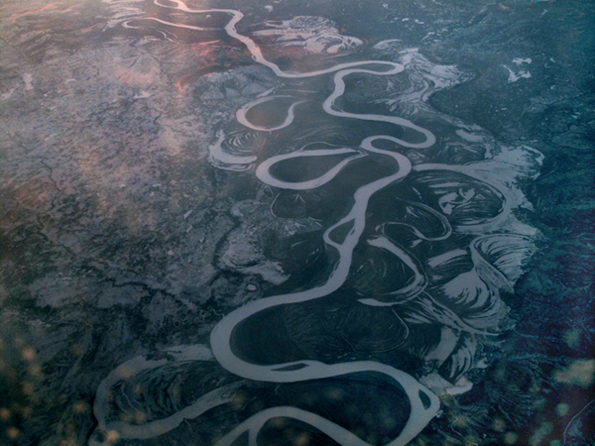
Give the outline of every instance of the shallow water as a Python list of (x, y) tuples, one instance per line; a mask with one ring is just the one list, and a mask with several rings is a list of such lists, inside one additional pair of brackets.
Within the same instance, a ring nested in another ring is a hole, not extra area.
[(203, 2), (175, 0), (96, 0), (87, 2), (6, 2), (1, 8), (0, 36), (1, 192), (0, 260), (2, 316), (0, 424), (2, 444), (326, 445), (583, 445), (595, 442), (592, 425), (595, 376), (593, 306), (594, 197), (593, 4), (582, 2), (361, 2)]

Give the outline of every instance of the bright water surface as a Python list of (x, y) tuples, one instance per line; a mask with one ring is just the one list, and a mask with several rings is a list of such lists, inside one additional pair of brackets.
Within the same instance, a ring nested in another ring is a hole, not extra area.
[(0, 299), (2, 303), (0, 356), (0, 445), (355, 445), (585, 445), (594, 443), (595, 386), (594, 265), (594, 3), (574, 1), (439, 2), (431, 0), (290, 2), (148, 0), (6, 1), (0, 7), (0, 135)]

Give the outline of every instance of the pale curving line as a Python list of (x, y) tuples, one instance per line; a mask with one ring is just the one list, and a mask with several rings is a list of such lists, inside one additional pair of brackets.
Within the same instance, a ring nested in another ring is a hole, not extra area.
[[(240, 11), (228, 9), (212, 9), (198, 10), (189, 8), (182, 0), (166, 0), (176, 5), (170, 6), (155, 0), (156, 5), (166, 8), (179, 10), (190, 13), (201, 14), (215, 13), (219, 12), (228, 14), (233, 17), (224, 28), (228, 35), (243, 43), (251, 54), (255, 61), (269, 68), (278, 76), (282, 78), (299, 79), (318, 76), (331, 73), (336, 73), (334, 78), (335, 90), (327, 99), (322, 106), (327, 113), (335, 116), (372, 121), (385, 122), (409, 128), (424, 135), (426, 140), (420, 143), (411, 143), (404, 140), (397, 140), (402, 146), (412, 148), (427, 148), (433, 145), (436, 141), (434, 134), (428, 130), (414, 124), (410, 121), (403, 118), (371, 114), (359, 114), (333, 110), (333, 105), (335, 100), (343, 94), (345, 90), (344, 76), (354, 73), (364, 73), (376, 75), (393, 75), (404, 71), (404, 66), (398, 63), (380, 60), (362, 61), (343, 63), (324, 69), (301, 73), (285, 72), (274, 63), (269, 61), (264, 57), (260, 48), (252, 39), (237, 32), (235, 26), (244, 16)], [(379, 65), (387, 67), (386, 71), (377, 71), (362, 69), (354, 69), (366, 65)]]
[[(132, 19), (134, 20), (129, 20), (121, 23), (122, 27), (126, 29), (131, 29), (146, 30), (149, 29), (141, 26), (135, 26), (130, 24), (131, 22), (135, 20), (140, 20), (138, 19)], [(167, 32), (160, 30), (156, 29), (156, 30), (151, 29), (151, 31), (154, 31), (160, 34), (164, 39), (173, 43), (176, 43), (174, 42), (176, 41), (169, 37)]]
[[(485, 281), (495, 286), (499, 289), (503, 289), (510, 293), (514, 292), (514, 287), (515, 280), (510, 277), (510, 269), (508, 274), (496, 266), (495, 262), (489, 262), (485, 256), (490, 254), (480, 245), (487, 240), (502, 239), (514, 239), (526, 241), (530, 240), (525, 236), (514, 234), (490, 234), (475, 238), (470, 244), (470, 252), (477, 271), (480, 277)], [(515, 271), (523, 265), (523, 254), (518, 250), (512, 258)], [(506, 246), (510, 246), (511, 242)]]
[[(306, 150), (271, 157), (260, 164), (256, 170), (256, 176), (264, 183), (274, 187), (293, 190), (306, 190), (319, 187), (331, 181), (346, 165), (352, 161), (367, 156), (365, 154), (349, 148), (339, 148), (335, 149), (328, 149)], [(355, 154), (341, 161), (331, 169), (319, 177), (311, 180), (299, 182), (291, 182), (280, 180), (271, 175), (270, 170), (275, 164), (292, 159), (299, 158), (316, 157), (346, 154), (353, 153)]]
[(425, 141), (418, 143), (412, 143), (401, 139), (393, 138), (394, 141), (404, 147), (413, 148), (428, 148), (435, 144), (436, 138), (434, 134), (430, 131), (414, 124), (410, 121), (406, 119), (398, 117), (373, 114), (363, 114), (351, 113), (340, 110), (335, 110), (334, 101), (344, 93), (345, 89), (344, 77), (353, 73), (362, 73), (378, 75), (387, 75), (399, 73), (404, 68), (400, 65), (395, 63), (395, 67), (391, 70), (383, 72), (378, 72), (365, 69), (355, 69), (343, 70), (336, 73), (334, 77), (335, 89), (331, 95), (327, 98), (323, 104), (323, 109), (328, 113), (334, 116), (379, 122), (384, 122), (394, 124), (411, 129), (424, 135)]
[[(223, 318), (211, 332), (210, 340), (213, 356), (223, 368), (241, 377), (256, 381), (287, 383), (335, 377), (355, 373), (378, 372), (392, 379), (391, 383), (404, 391), (411, 406), (410, 416), (402, 432), (386, 446), (405, 446), (436, 416), (440, 405), (438, 397), (407, 373), (374, 361), (356, 361), (337, 364), (327, 364), (314, 360), (302, 360), (263, 366), (240, 358), (232, 348), (234, 331), (241, 322), (266, 309), (318, 299), (337, 291), (347, 280), (352, 263), (354, 250), (360, 242), (366, 226), (366, 213), (370, 199), (375, 193), (405, 178), (413, 171), (419, 172), (435, 170), (456, 171), (481, 181), (502, 199), (504, 209), (487, 223), (480, 223), (456, 228), (460, 232), (480, 232), (484, 228), (492, 230), (505, 224), (512, 207), (498, 180), (490, 180), (472, 167), (437, 164), (422, 164), (414, 167), (406, 156), (395, 151), (376, 148), (375, 141), (389, 141), (397, 147), (424, 149), (434, 145), (437, 139), (432, 132), (404, 118), (374, 114), (351, 113), (338, 109), (335, 103), (346, 91), (345, 77), (357, 73), (384, 76), (396, 75), (404, 70), (403, 64), (377, 60), (342, 63), (329, 68), (302, 73), (284, 71), (264, 57), (260, 48), (252, 39), (237, 32), (235, 26), (245, 16), (239, 11), (228, 9), (191, 9), (181, 0), (154, 0), (155, 5), (195, 14), (223, 13), (232, 16), (224, 28), (227, 34), (245, 45), (254, 60), (272, 70), (279, 78), (300, 79), (334, 73), (334, 90), (323, 103), (323, 110), (331, 116), (397, 125), (422, 136), (424, 140), (416, 142), (385, 135), (372, 136), (363, 140), (358, 150), (346, 148), (306, 150), (275, 156), (261, 163), (256, 170), (256, 176), (266, 185), (289, 190), (307, 190), (319, 187), (331, 181), (351, 162), (372, 153), (391, 157), (396, 163), (395, 172), (359, 187), (353, 195), (353, 205), (347, 214), (323, 233), (323, 242), (338, 258), (324, 283), (307, 290), (263, 298), (238, 308)], [(123, 364), (110, 374), (99, 386), (94, 411), (101, 430), (116, 429), (123, 438), (150, 438), (175, 428), (185, 419), (197, 417), (207, 410), (231, 401), (231, 395), (241, 384), (235, 383), (209, 392), (190, 406), (164, 419), (137, 426), (116, 421), (106, 422), (109, 410), (109, 389), (128, 374), (164, 365), (167, 360), (153, 361), (140, 357)], [(373, 299), (359, 299), (360, 303), (372, 306), (395, 306), (419, 297), (419, 305), (452, 332), (464, 332), (487, 336), (498, 336), (494, 333), (475, 329), (425, 291), (428, 281), (421, 268), (408, 253), (384, 236), (367, 241), (371, 245), (384, 249), (396, 256), (414, 272), (413, 280), (387, 295), (394, 297), (393, 301), (386, 302)], [(232, 446), (240, 436), (247, 434), (250, 446), (257, 446), (257, 436), (268, 421), (274, 418), (285, 417), (309, 424), (344, 446), (371, 446), (367, 442), (345, 428), (314, 413), (293, 407), (282, 406), (263, 410), (243, 422), (218, 442), (216, 446)], [(325, 156), (350, 155), (319, 177), (305, 181), (285, 181), (271, 174), (271, 169), (278, 163), (296, 158)], [(247, 114), (253, 107), (282, 96), (266, 96), (267, 91), (257, 99), (241, 107), (236, 113), (237, 122), (253, 130), (273, 132), (293, 124), (295, 108), (304, 101), (295, 102), (289, 107), (284, 122), (274, 127), (257, 126), (249, 121)], [(223, 151), (224, 132), (218, 132), (218, 142), (209, 148), (211, 158), (216, 162), (232, 165), (238, 170), (251, 167), (257, 160), (256, 156), (234, 155)], [(475, 265), (500, 286), (505, 277), (483, 258), (474, 244), (470, 253)], [(426, 206), (443, 224), (445, 232), (435, 237), (428, 237), (412, 225), (403, 222), (420, 240), (437, 241), (447, 239), (453, 231), (445, 216)], [(201, 360), (210, 359), (210, 352), (199, 349), (170, 353), (176, 361)], [(200, 31), (210, 29), (149, 18), (165, 25)], [(331, 233), (341, 228), (349, 228), (347, 235), (340, 241), (332, 240)], [(404, 321), (426, 318), (423, 314), (411, 316)], [(134, 27), (127, 21), (124, 27)]]
[(291, 97), (289, 96), (271, 96), (269, 97), (262, 97), (243, 106), (236, 112), (236, 118), (239, 123), (253, 130), (260, 131), (268, 131), (270, 132), (279, 130), (287, 127), (292, 124), (294, 117), (294, 110), (296, 106), (307, 101), (298, 101), (292, 104), (289, 108), (284, 122), (277, 126), (273, 127), (264, 127), (255, 125), (251, 123), (246, 116), (250, 109), (258, 105), (275, 99), (281, 97)]
[[(354, 373), (369, 372), (377, 372), (385, 375), (393, 380), (398, 388), (402, 389), (406, 394), (411, 406), (411, 411), (407, 422), (399, 436), (384, 446), (405, 446), (417, 435), (438, 412), (440, 404), (439, 399), (424, 386), (408, 374), (377, 362), (369, 361), (361, 361), (342, 364), (330, 365), (321, 364), (319, 370), (319, 378), (335, 377)], [(249, 446), (257, 446), (257, 435), (267, 421), (279, 417), (284, 417), (298, 420), (315, 427), (340, 444), (352, 446), (371, 446), (370, 444), (346, 429), (312, 412), (293, 407), (281, 406), (263, 410), (241, 424), (218, 442), (216, 446), (230, 446), (244, 433), (249, 433)]]
[(442, 171), (447, 171), (460, 173), (476, 180), (483, 184), (492, 192), (502, 200), (502, 208), (495, 217), (487, 219), (486, 223), (482, 223), (459, 225), (457, 228), (458, 232), (477, 233), (492, 231), (503, 228), (508, 222), (512, 213), (512, 208), (511, 201), (507, 195), (503, 190), (502, 185), (495, 180), (478, 174), (476, 170), (477, 165), (454, 165), (435, 163), (417, 164), (411, 169), (415, 172)]
[(170, 26), (198, 31), (215, 31), (220, 29), (218, 28), (207, 28), (184, 24), (169, 22), (158, 18), (152, 17), (146, 17), (142, 18), (137, 18), (129, 20), (123, 23), (123, 27), (130, 29), (142, 29), (142, 27), (130, 25), (130, 22), (137, 21), (143, 21), (148, 20), (153, 21)]
[[(257, 44), (251, 39), (238, 33), (234, 26), (245, 16), (239, 11), (227, 9), (215, 9), (197, 10), (189, 8), (182, 0), (167, 0), (168, 4), (155, 0), (155, 5), (191, 13), (225, 13), (233, 16), (224, 28), (227, 34), (245, 45), (255, 61), (269, 68), (280, 78), (300, 79), (334, 73), (334, 91), (324, 102), (323, 109), (332, 116), (394, 124), (410, 129), (424, 136), (425, 141), (414, 143), (390, 136), (374, 136), (364, 139), (360, 145), (361, 151), (346, 148), (303, 151), (293, 154), (277, 156), (263, 162), (256, 171), (257, 177), (267, 184), (278, 188), (303, 190), (321, 186), (332, 180), (348, 163), (369, 153), (392, 157), (396, 163), (395, 172), (358, 188), (353, 197), (354, 202), (348, 214), (324, 232), (323, 240), (327, 247), (336, 251), (338, 258), (325, 283), (308, 290), (274, 296), (251, 302), (225, 316), (211, 332), (210, 341), (214, 357), (223, 368), (239, 376), (257, 381), (287, 383), (341, 376), (345, 374), (372, 371), (381, 373), (391, 378), (404, 390), (411, 405), (411, 414), (401, 434), (386, 446), (404, 446), (418, 434), (436, 414), (439, 408), (439, 400), (433, 393), (408, 374), (374, 361), (344, 363), (331, 365), (313, 360), (295, 361), (272, 365), (261, 365), (242, 360), (232, 350), (232, 335), (238, 324), (253, 315), (269, 308), (318, 299), (338, 290), (346, 281), (351, 267), (354, 249), (358, 244), (366, 226), (366, 212), (370, 198), (378, 191), (406, 177), (412, 170), (411, 161), (402, 153), (377, 148), (374, 143), (379, 140), (391, 142), (398, 147), (415, 148), (429, 148), (437, 140), (431, 132), (405, 119), (374, 114), (358, 114), (336, 110), (334, 103), (345, 91), (344, 77), (354, 73), (361, 73), (386, 76), (400, 73), (405, 69), (401, 64), (384, 61), (362, 61), (339, 64), (329, 68), (303, 73), (284, 72), (275, 64), (266, 60)], [(291, 407), (278, 407), (261, 411), (237, 427), (219, 442), (218, 446), (231, 446), (241, 434), (248, 433), (250, 446), (256, 446), (258, 432), (270, 418), (283, 416), (303, 421), (315, 427), (343, 445), (365, 446), (369, 444), (344, 428), (313, 413)], [(285, 182), (270, 174), (270, 170), (276, 163), (298, 157), (321, 156), (338, 154), (353, 154), (316, 179), (302, 182)], [(282, 125), (271, 128), (258, 127), (249, 122), (246, 115), (251, 107), (273, 99), (264, 97), (242, 107), (236, 114), (239, 123), (255, 130), (272, 131), (290, 126), (294, 118), (294, 109), (299, 103), (292, 104)], [(224, 135), (219, 135), (219, 143), (210, 149), (212, 156), (224, 155), (225, 161), (238, 161), (245, 166), (255, 161), (255, 157), (239, 157), (224, 153), (221, 147)], [(202, 408), (225, 402), (216, 389), (204, 397), (210, 403), (191, 409), (191, 413), (198, 414)], [(424, 279), (414, 263), (405, 261), (415, 271), (415, 279), (408, 292), (417, 293), (417, 288), (423, 288)], [(402, 258), (405, 254), (394, 245), (380, 239), (374, 243)], [(331, 232), (346, 225), (351, 229), (342, 241), (332, 241)], [(363, 66), (380, 66), (387, 69), (383, 71), (356, 68)], [(98, 415), (102, 416), (106, 409), (104, 401), (99, 403)], [(186, 417), (182, 412), (175, 414), (174, 424)], [(114, 377), (106, 379), (104, 386), (113, 385)], [(181, 28), (198, 29), (189, 25), (182, 25)], [(364, 301), (368, 305), (377, 305), (377, 302)], [(118, 426), (119, 431), (127, 426)]]
[(156, 360), (150, 360), (142, 356), (138, 356), (123, 363), (114, 370), (101, 382), (96, 394), (93, 411), (98, 424), (98, 431), (107, 431), (114, 430), (118, 432), (120, 439), (148, 439), (168, 432), (178, 427), (184, 420), (196, 418), (214, 407), (231, 402), (236, 391), (244, 383), (239, 381), (220, 387), (206, 394), (189, 406), (168, 417), (139, 425), (130, 424), (122, 421), (106, 421), (110, 411), (110, 404), (111, 388), (119, 382), (127, 380), (143, 371), (155, 369), (166, 365), (172, 361), (177, 362), (200, 361), (212, 361), (214, 358), (209, 348), (202, 345), (192, 345), (188, 346), (179, 346), (163, 350), (168, 358)]
[(563, 436), (564, 442), (562, 446), (566, 446), (568, 441), (567, 439), (568, 431), (573, 422), (583, 414), (589, 407), (590, 406), (595, 403), (595, 399), (586, 404), (576, 415), (574, 415), (567, 425), (563, 433)]
[(411, 283), (397, 290), (381, 294), (384, 296), (390, 296), (399, 299), (392, 301), (380, 301), (374, 298), (366, 298), (358, 299), (359, 302), (370, 306), (392, 306), (405, 303), (413, 299), (423, 292), (428, 284), (428, 280), (425, 274), (420, 269), (418, 265), (409, 254), (385, 237), (382, 236), (368, 241), (369, 245), (384, 249), (391, 253), (401, 260), (414, 274), (414, 278)]
[(244, 16), (240, 11), (229, 9), (210, 9), (198, 10), (189, 8), (182, 0), (166, 0), (177, 6), (170, 6), (162, 3), (158, 0), (153, 2), (159, 6), (166, 8), (180, 10), (185, 12), (198, 14), (225, 13), (231, 15), (232, 19), (228, 22), (224, 28), (228, 35), (243, 43), (247, 48), (255, 61), (271, 69), (278, 77), (295, 79), (302, 78), (313, 77), (336, 72), (345, 69), (364, 65), (377, 64), (390, 67), (393, 74), (403, 71), (403, 65), (397, 63), (384, 61), (363, 61), (344, 63), (325, 69), (302, 73), (298, 73), (286, 72), (282, 70), (274, 63), (269, 61), (264, 57), (260, 48), (252, 39), (237, 32), (235, 26)]
[[(361, 370), (361, 363), (355, 362), (333, 365), (329, 365), (313, 360), (296, 361), (272, 365), (260, 365), (241, 360), (232, 349), (232, 338), (235, 327), (242, 321), (263, 310), (281, 305), (303, 302), (323, 297), (339, 289), (346, 282), (352, 262), (353, 252), (358, 243), (365, 228), (366, 211), (371, 196), (378, 191), (406, 177), (411, 171), (412, 166), (408, 158), (400, 153), (376, 148), (374, 143), (379, 140), (388, 141), (398, 146), (402, 140), (389, 136), (373, 136), (363, 140), (360, 146), (363, 151), (392, 157), (399, 168), (395, 173), (371, 182), (359, 188), (354, 194), (354, 204), (348, 214), (324, 232), (323, 239), (327, 246), (334, 248), (340, 257), (325, 284), (305, 291), (274, 296), (255, 301), (237, 309), (223, 318), (211, 332), (211, 347), (218, 362), (227, 370), (237, 375), (254, 380), (283, 383), (325, 378)], [(294, 408), (272, 408), (259, 413), (232, 431), (218, 446), (230, 446), (242, 433), (249, 432), (250, 446), (256, 446), (256, 435), (266, 421), (274, 417), (285, 416), (302, 420), (322, 431), (343, 445), (369, 446), (369, 444), (345, 429), (315, 414)], [(376, 362), (368, 362), (365, 366), (399, 379), (414, 409), (403, 432), (389, 444), (393, 446), (404, 446), (419, 433), (436, 414), (439, 407), (439, 399), (427, 389), (423, 388), (424, 394), (430, 397), (431, 403), (428, 411), (418, 404), (419, 396), (414, 394), (414, 389), (420, 389), (421, 384), (407, 374)], [(286, 182), (273, 177), (269, 171), (278, 162), (298, 157), (332, 155), (347, 153), (357, 153), (357, 158), (364, 155), (351, 149), (344, 148), (306, 151), (277, 156), (262, 163), (257, 170), (257, 177), (267, 184), (286, 189), (307, 189), (325, 184), (338, 174), (341, 169), (356, 157), (347, 158), (321, 177), (307, 182)], [(425, 280), (412, 261), (408, 263), (416, 273), (416, 278), (407, 291), (417, 295), (423, 291)], [(344, 225), (350, 225), (351, 229), (342, 242), (332, 241), (330, 233)], [(382, 247), (390, 249), (397, 255), (402, 254), (394, 245), (378, 242)], [(363, 299), (362, 304), (379, 305), (379, 301)]]
[[(452, 228), (449, 221), (445, 216), (434, 209), (433, 208), (422, 203), (415, 203), (414, 205), (423, 209), (427, 211), (437, 218), (445, 229), (444, 234), (434, 237), (426, 236), (418, 229), (413, 225), (407, 223), (399, 222), (391, 222), (381, 225), (384, 226), (404, 226), (410, 229), (419, 239), (427, 241), (440, 241), (448, 239), (452, 234)], [(401, 199), (399, 200), (409, 204), (414, 204), (406, 200)]]
[[(334, 248), (340, 257), (324, 284), (305, 291), (274, 296), (251, 302), (235, 310), (223, 318), (211, 332), (211, 347), (218, 362), (226, 369), (240, 376), (260, 381), (283, 382), (293, 382), (320, 378), (318, 368), (325, 365), (317, 361), (301, 361), (265, 366), (249, 363), (238, 358), (232, 350), (231, 345), (233, 330), (241, 321), (265, 309), (281, 305), (303, 302), (323, 297), (339, 289), (346, 282), (352, 262), (353, 253), (365, 228), (365, 216), (369, 200), (373, 194), (387, 186), (406, 177), (411, 170), (411, 164), (408, 158), (402, 154), (374, 147), (373, 142), (380, 139), (398, 143), (396, 138), (385, 136), (374, 136), (365, 139), (360, 146), (368, 151), (389, 156), (396, 161), (398, 168), (396, 173), (371, 182), (359, 188), (354, 194), (354, 203), (349, 213), (324, 232), (323, 239), (327, 246)], [(333, 230), (347, 224), (353, 226), (342, 243), (333, 241), (330, 236)], [(278, 370), (300, 364), (306, 366), (300, 370), (280, 371)]]
[(246, 170), (257, 161), (257, 157), (253, 155), (235, 155), (225, 152), (222, 146), (222, 144), (226, 136), (222, 130), (217, 131), (217, 141), (208, 147), (210, 160), (214, 165), (223, 164), (227, 165), (226, 169), (235, 170)]

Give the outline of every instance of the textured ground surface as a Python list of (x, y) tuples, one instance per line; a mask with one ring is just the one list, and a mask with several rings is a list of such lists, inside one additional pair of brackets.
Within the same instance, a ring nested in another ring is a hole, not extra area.
[[(155, 350), (182, 344), (207, 344), (212, 327), (226, 314), (243, 303), (271, 294), (277, 285), (299, 286), (287, 279), (292, 253), (266, 251), (251, 244), (265, 227), (273, 234), (315, 231), (297, 217), (283, 224), (268, 211), (274, 194), (249, 171), (220, 170), (208, 157), (219, 129), (229, 130), (235, 111), (250, 98), (279, 85), (271, 71), (253, 61), (242, 45), (222, 33), (223, 21), (198, 37), (189, 30), (161, 34), (158, 28), (124, 29), (120, 17), (140, 17), (157, 8), (149, 2), (62, 2), (5, 0), (0, 7), (0, 360), (0, 444), (84, 445), (98, 424), (91, 411), (99, 383), (123, 361)], [(528, 145), (545, 155), (540, 176), (518, 185), (534, 208), (515, 211), (518, 220), (540, 231), (539, 248), (512, 292), (503, 293), (514, 327), (486, 349), (487, 368), (473, 369), (468, 376), (475, 384), (471, 392), (442, 398), (443, 413), (416, 439), (418, 445), (592, 445), (595, 382), (595, 284), (595, 4), (581, 1), (446, 1), (310, 2), (299, 6), (285, 0), (269, 5), (237, 0), (233, 4), (213, 2), (210, 6), (240, 9), (246, 16), (243, 31), (258, 27), (265, 20), (286, 20), (297, 15), (333, 19), (342, 35), (358, 37), (363, 46), (398, 38), (402, 48), (416, 48), (431, 64), (455, 66), (462, 74), (457, 85), (440, 89), (427, 100), (436, 112), (482, 127), (501, 145)], [(194, 444), (205, 432), (192, 435), (192, 425), (162, 444)], [(289, 48), (270, 55), (281, 63), (295, 60)], [(203, 423), (204, 432), (218, 425), (214, 416)], [(191, 371), (178, 370), (179, 376), (198, 381)]]

